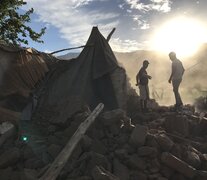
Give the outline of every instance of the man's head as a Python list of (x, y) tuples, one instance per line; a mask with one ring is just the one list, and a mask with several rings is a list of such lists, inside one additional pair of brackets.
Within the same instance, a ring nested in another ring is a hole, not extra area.
[(148, 60), (144, 60), (143, 63), (143, 67), (146, 69), (148, 66), (149, 65), (149, 61)]
[(172, 61), (178, 58), (176, 58), (176, 53), (175, 52), (171, 52), (169, 53), (169, 57)]

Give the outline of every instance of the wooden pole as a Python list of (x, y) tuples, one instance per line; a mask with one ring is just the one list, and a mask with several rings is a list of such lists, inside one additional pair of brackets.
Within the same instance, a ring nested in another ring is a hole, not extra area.
[(103, 109), (104, 108), (104, 104), (100, 103), (93, 111), (90, 115), (85, 121), (80, 124), (78, 128), (74, 134), (63, 149), (53, 162), (50, 167), (43, 176), (38, 179), (41, 180), (55, 180), (58, 176), (60, 172), (68, 160), (71, 155), (73, 151), (76, 147), (78, 143), (81, 139), (82, 137), (90, 126), (95, 120), (95, 119)]
[(107, 37), (106, 41), (107, 39), (107, 41), (108, 43), (112, 35), (116, 29), (117, 28), (113, 28), (112, 30)]
[(48, 53), (52, 55), (53, 54), (58, 53), (63, 51), (77, 49), (87, 47), (91, 47), (94, 45), (92, 44), (88, 45), (85, 45), (77, 47), (69, 48), (58, 50), (50, 53)]

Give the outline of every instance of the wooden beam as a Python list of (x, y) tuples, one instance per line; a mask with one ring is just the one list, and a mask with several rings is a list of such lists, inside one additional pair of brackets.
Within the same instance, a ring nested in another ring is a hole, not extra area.
[(82, 137), (90, 126), (95, 120), (95, 119), (103, 109), (104, 108), (104, 104), (100, 103), (93, 111), (90, 115), (85, 121), (80, 124), (78, 128), (74, 134), (63, 149), (53, 162), (50, 167), (43, 176), (38, 179), (41, 180), (55, 180), (58, 176), (60, 172), (70, 157), (73, 151), (76, 147), (79, 141), (80, 141)]
[(91, 47), (95, 45), (91, 44), (89, 45), (85, 45), (77, 47), (69, 48), (58, 50), (50, 53), (48, 53), (52, 55), (53, 54), (58, 53), (64, 51), (76, 49), (87, 47)]
[(108, 43), (112, 35), (116, 29), (117, 28), (113, 28), (112, 30), (107, 37), (106, 41), (107, 39), (107, 41)]

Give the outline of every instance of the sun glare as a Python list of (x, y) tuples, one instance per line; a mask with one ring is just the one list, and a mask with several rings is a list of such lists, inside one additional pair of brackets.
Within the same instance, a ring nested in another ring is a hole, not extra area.
[(201, 44), (205, 42), (207, 42), (207, 30), (205, 26), (200, 22), (193, 19), (180, 17), (181, 18), (176, 18), (171, 20), (163, 25), (159, 29), (155, 34), (153, 39), (152, 48), (161, 52), (165, 53), (169, 53), (170, 51), (174, 51), (181, 56), (185, 56), (184, 57), (193, 55), (198, 49)]

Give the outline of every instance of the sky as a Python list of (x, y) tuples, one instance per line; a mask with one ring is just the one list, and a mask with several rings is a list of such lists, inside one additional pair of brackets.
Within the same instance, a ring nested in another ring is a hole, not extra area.
[(31, 15), (31, 22), (29, 25), (38, 32), (41, 27), (47, 27), (46, 33), (42, 38), (45, 44), (41, 44), (29, 41), (29, 46), (41, 51), (50, 52), (61, 49), (75, 47), (85, 45), (93, 26), (97, 26), (103, 35), (106, 37), (115, 26), (116, 29), (110, 41), (110, 45), (114, 51), (123, 52), (129, 52), (142, 49), (146, 50), (163, 49), (163, 47), (167, 51), (179, 48), (184, 52), (183, 48), (187, 48), (188, 54), (192, 47), (188, 47), (190, 44), (198, 46), (198, 42), (207, 42), (207, 20), (206, 22), (207, 13), (206, 9), (207, 5), (207, 0), (60, 0), (56, 1), (46, 0), (25, 0), (28, 4), (22, 8), (26, 9), (33, 7), (35, 12)]

